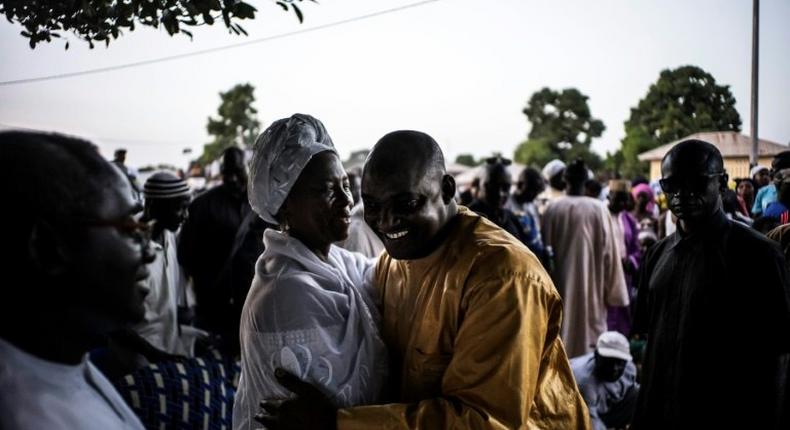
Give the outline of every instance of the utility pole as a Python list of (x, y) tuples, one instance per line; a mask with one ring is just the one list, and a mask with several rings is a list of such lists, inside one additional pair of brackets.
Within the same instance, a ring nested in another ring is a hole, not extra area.
[(751, 131), (752, 147), (750, 157), (750, 166), (755, 166), (758, 162), (758, 92), (759, 36), (759, 0), (753, 0), (752, 57), (751, 90)]

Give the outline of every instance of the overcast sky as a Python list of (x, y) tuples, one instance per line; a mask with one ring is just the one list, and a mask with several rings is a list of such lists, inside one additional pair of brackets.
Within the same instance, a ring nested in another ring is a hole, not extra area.
[[(296, 112), (310, 113), (324, 122), (341, 154), (369, 147), (386, 132), (405, 128), (426, 131), (437, 139), (451, 162), (459, 152), (484, 156), (498, 150), (509, 156), (530, 128), (521, 110), (532, 93), (545, 86), (555, 89), (576, 87), (588, 96), (592, 114), (605, 122), (606, 132), (592, 144), (599, 153), (615, 150), (624, 134), (623, 122), (662, 69), (689, 64), (700, 66), (733, 91), (746, 135), (750, 126), (751, 0), (674, 0), (524, 1), (439, 0), (428, 4), (327, 29), (206, 55), (106, 73), (12, 86), (0, 86), (0, 124), (65, 132), (92, 138), (108, 158), (119, 147), (129, 148), (128, 161), (134, 166), (163, 162), (183, 166), (187, 160), (181, 149), (191, 147), (197, 157), (208, 137), (204, 126), (219, 104), (219, 92), (248, 81), (256, 87), (257, 106), (263, 126)], [(93, 51), (72, 35), (68, 52), (59, 41), (30, 50), (18, 27), (0, 19), (0, 82), (109, 66), (194, 51), (321, 25), (415, 2), (396, 0), (322, 0), (320, 4), (303, 3), (304, 25), (268, 0), (250, 0), (259, 10), (256, 19), (243, 24), (250, 37), (230, 36), (222, 24), (198, 29), (192, 42), (185, 36), (169, 37), (163, 30), (139, 29)], [(787, 144), (790, 136), (790, 0), (761, 1), (759, 137)]]

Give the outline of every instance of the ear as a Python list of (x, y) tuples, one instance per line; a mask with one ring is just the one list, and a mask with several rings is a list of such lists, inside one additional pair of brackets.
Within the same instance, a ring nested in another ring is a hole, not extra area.
[(445, 204), (448, 204), (454, 199), (456, 191), (456, 184), (454, 178), (450, 175), (445, 174), (442, 178), (442, 182), (441, 186), (442, 190), (442, 198)]
[(61, 235), (48, 223), (40, 219), (33, 225), (27, 245), (29, 256), (34, 268), (50, 276), (56, 276), (65, 272), (68, 265), (69, 260), (67, 251)]

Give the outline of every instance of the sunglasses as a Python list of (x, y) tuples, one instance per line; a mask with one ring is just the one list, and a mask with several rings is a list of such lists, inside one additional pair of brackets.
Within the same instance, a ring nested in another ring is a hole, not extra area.
[(683, 189), (693, 193), (701, 193), (705, 191), (711, 178), (718, 177), (724, 175), (724, 172), (716, 172), (718, 173), (704, 174), (685, 178), (671, 177), (660, 179), (659, 184), (663, 191), (668, 194), (674, 194), (678, 193)]

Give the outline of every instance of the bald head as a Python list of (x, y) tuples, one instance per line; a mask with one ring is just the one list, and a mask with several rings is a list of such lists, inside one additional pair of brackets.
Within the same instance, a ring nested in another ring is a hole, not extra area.
[(709, 173), (724, 172), (723, 160), (720, 151), (713, 145), (705, 141), (690, 139), (677, 144), (667, 153), (662, 161), (662, 171), (665, 166), (670, 166), (679, 173), (694, 172), (704, 172)]
[(440, 245), (446, 237), (446, 225), (456, 215), (454, 178), (446, 174), (442, 152), (435, 140), (425, 133), (414, 131), (396, 131), (383, 136), (371, 150), (363, 169), (362, 186), (365, 220), (382, 239), (388, 253), (395, 259), (414, 259), (426, 256)]
[(511, 176), (506, 164), (499, 162), (486, 164), (480, 177), (480, 184), (477, 198), (492, 208), (498, 209), (503, 208), (506, 203), (509, 196), (512, 183)]
[(363, 176), (368, 172), (378, 175), (389, 175), (396, 174), (403, 170), (415, 171), (434, 177), (442, 177), (446, 172), (443, 154), (437, 142), (429, 135), (420, 131), (402, 130), (389, 133), (380, 139), (373, 148), (367, 158), (363, 172)]
[(693, 230), (695, 224), (703, 223), (717, 212), (721, 207), (721, 192), (727, 188), (727, 182), (728, 178), (725, 172), (722, 157), (718, 149), (710, 143), (698, 140), (686, 140), (674, 146), (665, 156), (661, 164), (662, 177), (660, 184), (663, 190), (667, 194), (669, 208), (681, 221), (681, 226), (688, 231)]

